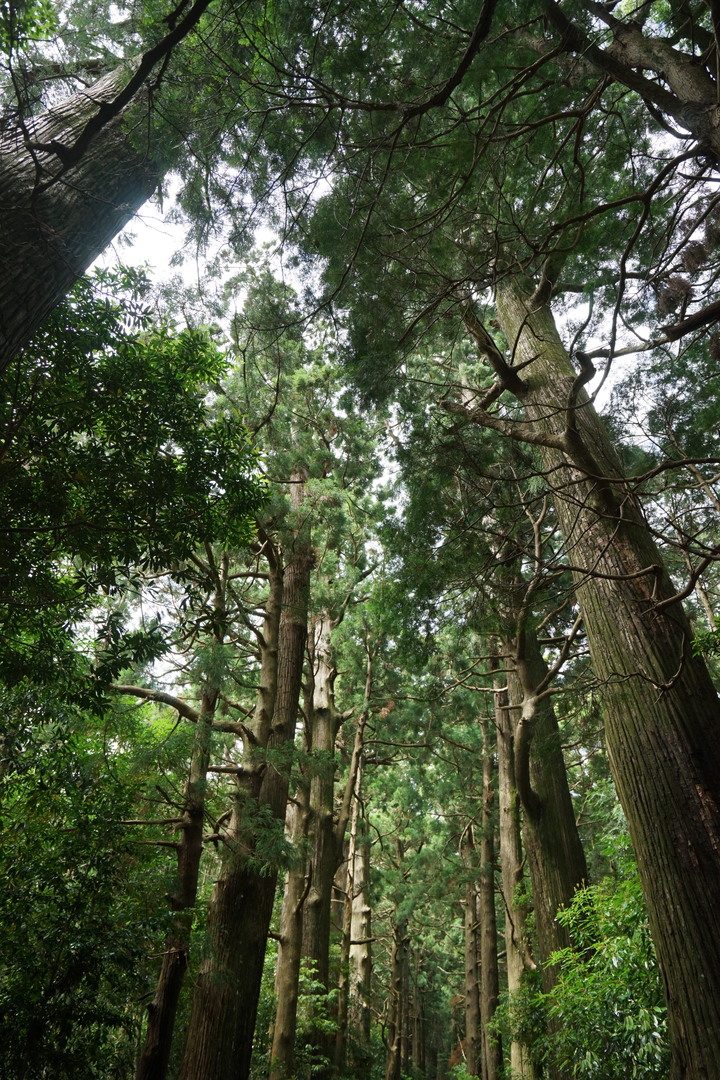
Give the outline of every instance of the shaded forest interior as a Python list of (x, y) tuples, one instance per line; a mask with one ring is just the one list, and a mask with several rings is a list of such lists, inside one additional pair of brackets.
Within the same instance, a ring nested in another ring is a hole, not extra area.
[[(172, 10), (153, 0), (125, 4), (29, 1), (0, 9), (0, 251), (0, 621), (0, 1080), (718, 1080), (720, 1076), (720, 627), (720, 300), (720, 6), (690, 0), (407, 2), (185, 0)], [(180, 246), (175, 273), (94, 262), (151, 197), (168, 211)]]

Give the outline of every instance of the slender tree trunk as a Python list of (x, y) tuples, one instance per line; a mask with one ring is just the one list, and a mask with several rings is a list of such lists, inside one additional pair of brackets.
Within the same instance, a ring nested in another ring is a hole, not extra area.
[(720, 936), (709, 931), (716, 921), (720, 881), (720, 710), (716, 693), (703, 660), (691, 653), (692, 631), (630, 487), (626, 485), (606, 430), (580, 387), (585, 377), (574, 372), (556, 330), (549, 307), (532, 300), (524, 284), (508, 278), (498, 290), (498, 316), (523, 379), (520, 396), (533, 437), (543, 439), (546, 467), (559, 470), (553, 474), (555, 502), (570, 563), (577, 568), (575, 578), (596, 674), (601, 681), (608, 753), (619, 796), (628, 820), (668, 998), (672, 1080), (712, 1080), (720, 1060)]
[[(521, 991), (528, 968), (535, 966), (531, 958), (527, 931), (525, 901), (518, 897), (523, 888), (523, 855), (521, 841), (520, 808), (515, 780), (514, 761), (514, 725), (510, 709), (506, 673), (496, 673), (495, 715), (497, 735), (499, 824), (499, 843), (505, 917), (505, 937), (507, 980), (511, 1009), (513, 996)], [(510, 1043), (510, 1066), (514, 1080), (534, 1080), (535, 1072), (529, 1048), (515, 1036)]]
[(349, 990), (351, 1023), (359, 1041), (367, 1046), (370, 1040), (370, 999), (372, 975), (372, 910), (369, 899), (370, 847), (366, 820), (361, 816), (357, 824), (357, 837), (353, 867), (353, 879), (350, 958), (350, 983)]
[(336, 845), (334, 822), (335, 743), (340, 721), (334, 703), (334, 684), (336, 672), (332, 655), (331, 634), (335, 624), (327, 612), (323, 612), (313, 620), (310, 645), (311, 690), (307, 719), (310, 735), (309, 846), (308, 868), (309, 888), (304, 902), (302, 954), (308, 963), (314, 979), (315, 991), (308, 1001), (310, 1026), (306, 1042), (314, 1060), (313, 1073), (317, 1080), (322, 1080), (329, 1075), (333, 1054), (333, 1041), (326, 1028), (329, 981), (329, 955), (333, 882), (342, 851), (342, 840)]
[[(481, 1076), (481, 1055), (480, 972), (478, 891), (474, 873), (465, 885), (464, 920), (465, 993), (465, 1061), (467, 1073), (471, 1076)], [(466, 853), (466, 869), (472, 872), (473, 867), (472, 850), (472, 827), (469, 825), (464, 846)]]
[[(356, 903), (356, 893), (363, 898), (368, 875), (361, 871), (362, 859), (358, 846), (362, 841), (360, 814), (360, 795), (362, 779), (362, 754), (364, 731), (368, 713), (367, 707), (371, 685), (371, 656), (368, 660), (368, 678), (366, 684), (365, 706), (358, 722), (347, 786), (338, 824), (344, 833), (346, 826), (344, 822), (350, 819), (350, 830), (347, 852), (339, 982), (338, 988), (337, 1029), (334, 1056), (334, 1068), (336, 1075), (342, 1074), (346, 1063), (351, 991), (352, 984), (357, 991), (358, 979), (353, 977), (351, 970), (351, 953), (353, 946), (353, 927), (358, 935), (366, 934), (368, 940), (364, 946), (369, 968), (370, 932), (368, 908), (367, 925), (355, 917)], [(361, 1040), (367, 1042), (369, 1038), (369, 1011), (365, 1003), (361, 1017), (355, 1016), (355, 1025), (360, 1031)], [(355, 949), (361, 948), (362, 937), (355, 941)], [(369, 969), (367, 979), (369, 985)]]
[(172, 921), (172, 928), (165, 941), (162, 965), (153, 999), (149, 1005), (145, 1041), (136, 1069), (136, 1080), (164, 1080), (169, 1062), (178, 1003), (189, 960), (190, 943), (202, 848), (206, 778), (209, 763), (213, 719), (218, 691), (204, 691), (196, 728), (188, 780), (185, 788), (180, 840), (178, 846), (177, 884), (168, 898), (176, 913)]
[[(179, 1075), (180, 1080), (247, 1080), (250, 1063), (265, 952), (278, 872), (271, 866), (259, 867), (247, 855), (255, 852), (257, 838), (251, 809), (249, 825), (240, 799), (236, 803), (220, 873), (209, 907), (206, 951), (195, 990), (185, 1052)], [(285, 567), (279, 633), (277, 693), (266, 750), (266, 763), (260, 772), (255, 807), (267, 812), (280, 828), (285, 818), (292, 747), (302, 680), (312, 551), (306, 529), (301, 526), (296, 534)], [(295, 509), (300, 511), (304, 487), (301, 477), (295, 476), (291, 489)]]
[(420, 958), (414, 953), (413, 960), (413, 967), (414, 975), (412, 1001), (412, 1054), (411, 1063), (413, 1075), (423, 1074), (425, 1070), (426, 1053), (425, 1042), (425, 1016), (423, 994), (418, 977), (420, 973)]
[(498, 1035), (491, 1034), (490, 1027), (497, 1009), (499, 997), (499, 982), (495, 901), (495, 884), (494, 805), (495, 797), (493, 752), (489, 737), (489, 724), (483, 719), (483, 780), (482, 831), (480, 847), (480, 870), (478, 892), (478, 914), (480, 926), (480, 956), (481, 978), (480, 1006), (481, 1012), (483, 1080), (498, 1080), (502, 1067), (502, 1051)]
[(391, 978), (388, 1003), (388, 1017), (386, 1041), (386, 1057), (385, 1080), (400, 1080), (402, 1064), (404, 1002), (407, 989), (405, 978), (406, 972), (406, 955), (409, 945), (407, 922), (401, 919), (395, 923), (393, 934), (393, 943), (391, 963)]
[(302, 947), (302, 933), (304, 902), (307, 889), (307, 872), (306, 859), (300, 852), (307, 836), (308, 818), (307, 791), (300, 790), (293, 809), (293, 826), (291, 832), (293, 844), (298, 851), (297, 864), (291, 867), (288, 873), (281, 914), (280, 939), (275, 978), (276, 1011), (272, 1038), (269, 1080), (284, 1080), (292, 1075), (293, 1067)]

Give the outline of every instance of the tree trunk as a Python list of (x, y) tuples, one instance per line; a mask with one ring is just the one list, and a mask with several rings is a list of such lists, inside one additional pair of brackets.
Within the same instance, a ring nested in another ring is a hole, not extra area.
[(335, 741), (340, 720), (335, 709), (333, 689), (336, 673), (332, 657), (330, 638), (334, 623), (325, 611), (314, 621), (311, 660), (313, 666), (310, 727), (312, 773), (310, 781), (309, 822), (310, 885), (305, 904), (303, 928), (303, 956), (310, 960), (316, 979), (327, 991), (329, 982), (329, 952), (332, 886), (341, 851), (336, 847), (333, 814), (334, 803)]
[(603, 703), (609, 759), (633, 842), (668, 1000), (672, 1080), (711, 1080), (720, 1060), (720, 936), (708, 931), (715, 923), (720, 892), (720, 712), (718, 698), (703, 660), (692, 653), (690, 626), (630, 487), (626, 485), (606, 430), (580, 387), (584, 379), (573, 370), (556, 330), (549, 307), (532, 301), (521, 283), (509, 279), (500, 286), (497, 299), (498, 316), (524, 384), (518, 395), (526, 410), (525, 434), (545, 442), (544, 456), (554, 487), (554, 498), (585, 621), (595, 673), (603, 684)]
[(402, 1053), (404, 1005), (407, 988), (405, 976), (407, 967), (406, 956), (409, 945), (407, 922), (401, 919), (394, 926), (391, 966), (391, 978), (388, 997), (385, 1080), (400, 1080), (402, 1068)]
[(136, 1069), (136, 1080), (164, 1080), (169, 1062), (178, 1003), (189, 960), (190, 943), (202, 848), (207, 770), (209, 765), (213, 718), (218, 695), (216, 689), (203, 692), (200, 714), (197, 722), (188, 779), (185, 790), (180, 839), (178, 846), (177, 884), (168, 898), (176, 914), (165, 942), (162, 965), (153, 999), (149, 1005), (145, 1041)]
[[(464, 910), (465, 996), (465, 1061), (467, 1073), (471, 1076), (481, 1076), (481, 1051), (480, 980), (479, 928), (477, 884), (473, 876), (466, 882)], [(468, 832), (466, 848), (470, 853), (472, 849), (471, 833)], [(468, 858), (467, 869), (472, 872), (472, 861)]]
[[(522, 989), (528, 967), (534, 967), (530, 954), (526, 922), (526, 909), (524, 900), (518, 896), (523, 888), (523, 855), (521, 842), (520, 809), (515, 779), (514, 760), (514, 724), (510, 709), (506, 673), (496, 674), (495, 715), (497, 735), (499, 824), (499, 842), (505, 916), (505, 943), (508, 992), (512, 1010), (512, 998)], [(515, 1037), (510, 1043), (510, 1067), (514, 1080), (534, 1080), (535, 1071), (528, 1047)]]
[(569, 904), (577, 890), (587, 884), (587, 865), (575, 818), (555, 710), (550, 697), (538, 698), (535, 692), (548, 673), (535, 633), (527, 627), (523, 635), (522, 680), (517, 669), (516, 643), (504, 642), (509, 657), (508, 664), (509, 703), (515, 718), (513, 741), (515, 780), (523, 806), (525, 847), (529, 864), (539, 952), (543, 967), (543, 983), (547, 993), (555, 983), (555, 969), (547, 962), (552, 953), (571, 945), (568, 930), (557, 921), (557, 912)]
[(489, 740), (489, 724), (483, 719), (483, 778), (482, 831), (480, 849), (480, 870), (478, 892), (478, 913), (480, 928), (480, 957), (481, 977), (480, 1006), (481, 1012), (483, 1080), (498, 1080), (502, 1069), (502, 1051), (498, 1036), (491, 1033), (489, 1026), (494, 1018), (499, 998), (499, 983), (495, 902), (494, 798), (495, 794), (493, 787), (494, 771), (492, 747)]
[[(260, 773), (256, 799), (249, 808), (249, 822), (242, 799), (236, 800), (222, 865), (209, 907), (206, 951), (195, 990), (185, 1052), (179, 1075), (180, 1080), (244, 1080), (248, 1077), (266, 945), (278, 873), (271, 863), (257, 867), (262, 855), (257, 849), (257, 810), (268, 814), (279, 829), (285, 818), (292, 747), (301, 687), (306, 635), (310, 575), (313, 557), (306, 528), (300, 527), (289, 552), (284, 574), (278, 645), (277, 693), (266, 750), (266, 762)], [(301, 508), (304, 490), (302, 478), (296, 475), (291, 490), (295, 511)]]
[(288, 873), (281, 915), (280, 940), (275, 977), (276, 1009), (271, 1050), (269, 1080), (285, 1080), (293, 1074), (294, 1054), (302, 947), (302, 936), (304, 901), (307, 888), (307, 876), (306, 859), (302, 851), (307, 834), (308, 818), (307, 791), (300, 791), (293, 810), (292, 842), (296, 850), (297, 865), (292, 865)]
[(372, 910), (368, 896), (370, 865), (370, 846), (366, 821), (361, 815), (356, 824), (357, 835), (352, 873), (352, 902), (349, 960), (349, 1010), (352, 1026), (358, 1040), (366, 1047), (370, 1043), (370, 998), (372, 971)]
[(122, 65), (88, 89), (38, 115), (24, 120), (25, 132), (18, 122), (6, 129), (0, 141), (0, 245), (3, 255), (0, 277), (0, 370), (4, 370), (17, 351), (23, 347), (55, 306), (155, 190), (163, 170), (147, 146), (148, 110), (146, 102), (129, 116), (126, 109), (97, 132), (76, 164), (64, 168), (61, 157), (49, 145), (70, 149), (90, 119), (98, 113), (98, 106), (115, 98), (133, 75), (133, 65)]

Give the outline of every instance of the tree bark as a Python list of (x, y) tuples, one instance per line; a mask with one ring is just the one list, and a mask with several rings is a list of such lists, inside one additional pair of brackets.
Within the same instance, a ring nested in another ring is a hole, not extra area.
[(388, 996), (385, 1080), (400, 1080), (402, 1068), (402, 1054), (404, 1003), (407, 991), (406, 978), (407, 964), (406, 957), (409, 946), (408, 928), (406, 920), (401, 919), (394, 924), (391, 964), (391, 978)]
[[(258, 867), (263, 853), (257, 849), (257, 827), (254, 823), (258, 810), (278, 824), (284, 822), (288, 791), (292, 741), (294, 737), (303, 670), (310, 577), (313, 555), (306, 525), (299, 524), (288, 553), (284, 572), (278, 644), (277, 691), (266, 748), (266, 759), (248, 815), (247, 800), (236, 800), (220, 874), (209, 907), (206, 952), (196, 985), (185, 1051), (179, 1075), (180, 1080), (244, 1080), (248, 1077), (266, 945), (276, 887), (277, 869), (270, 862)], [(300, 511), (304, 495), (304, 479), (297, 473), (291, 485), (293, 509)]]
[(524, 836), (532, 886), (536, 928), (545, 991), (549, 992), (556, 980), (554, 967), (548, 962), (552, 953), (570, 946), (568, 930), (556, 918), (558, 911), (570, 903), (576, 891), (587, 883), (587, 864), (574, 813), (556, 714), (550, 697), (538, 697), (535, 692), (549, 672), (534, 632), (528, 627), (523, 634), (522, 679), (518, 671), (516, 642), (504, 641), (508, 657), (509, 706), (515, 719), (513, 738), (513, 770), (524, 813)]
[(300, 791), (293, 810), (292, 840), (297, 852), (297, 864), (292, 866), (288, 873), (281, 915), (280, 940), (275, 977), (276, 1010), (272, 1038), (269, 1080), (285, 1080), (292, 1075), (294, 1055), (302, 948), (302, 936), (304, 905), (307, 888), (307, 870), (305, 856), (299, 852), (307, 836), (308, 818), (307, 791)]
[(147, 145), (148, 107), (144, 101), (129, 118), (127, 108), (99, 130), (77, 163), (66, 169), (59, 154), (49, 147), (71, 148), (101, 105), (114, 99), (132, 76), (133, 65), (122, 65), (88, 89), (37, 116), (11, 126), (0, 139), (0, 247), (4, 253), (0, 273), (0, 370), (4, 370), (17, 351), (23, 347), (55, 306), (155, 190), (164, 170)]
[[(506, 673), (495, 675), (497, 689), (495, 695), (495, 716), (497, 735), (499, 824), (499, 842), (505, 916), (505, 937), (507, 985), (511, 1008), (513, 996), (521, 991), (528, 968), (534, 967), (530, 954), (526, 922), (526, 907), (519, 895), (523, 887), (523, 854), (521, 840), (520, 805), (515, 780), (514, 757), (514, 724), (510, 709)], [(510, 1042), (510, 1063), (512, 1076), (518, 1080), (534, 1080), (535, 1072), (529, 1047), (515, 1037)]]
[(493, 787), (494, 773), (493, 751), (489, 739), (489, 724), (483, 718), (483, 789), (480, 855), (480, 870), (478, 892), (478, 913), (480, 928), (480, 957), (481, 977), (480, 1006), (481, 1012), (483, 1080), (498, 1080), (502, 1069), (502, 1050), (498, 1036), (492, 1033), (489, 1028), (497, 1009), (499, 997), (499, 982), (495, 901), (495, 872), (494, 813), (495, 792)]
[[(481, 1076), (481, 1046), (480, 989), (480, 965), (478, 899), (477, 884), (473, 876), (466, 882), (464, 908), (465, 999), (465, 1062), (467, 1073), (471, 1076)], [(471, 853), (473, 843), (468, 832), (466, 848)], [(472, 862), (468, 859), (468, 869), (472, 868)]]
[[(356, 1037), (364, 1046), (368, 1046), (370, 1039), (370, 997), (372, 973), (372, 910), (368, 894), (370, 866), (370, 846), (366, 821), (360, 814), (356, 820), (355, 852), (352, 867), (351, 923), (349, 957), (349, 1014)], [(359, 799), (356, 805), (360, 813)]]
[(329, 985), (329, 953), (332, 887), (342, 848), (342, 838), (336, 838), (333, 820), (335, 768), (334, 758), (335, 742), (341, 717), (336, 712), (334, 698), (334, 683), (336, 675), (330, 640), (333, 622), (328, 613), (324, 612), (314, 621), (311, 653), (312, 671), (312, 700), (310, 726), (312, 765), (313, 771), (310, 782), (309, 822), (310, 886), (305, 903), (303, 927), (303, 954), (312, 964), (316, 978), (327, 990)]
[(532, 299), (526, 284), (507, 278), (498, 289), (497, 310), (516, 367), (522, 367), (526, 428), (545, 444), (543, 453), (556, 504), (588, 636), (594, 669), (603, 686), (603, 707), (610, 764), (631, 833), (668, 1000), (672, 1080), (711, 1080), (720, 1060), (720, 936), (712, 933), (720, 887), (720, 712), (717, 695), (703, 660), (692, 653), (690, 626), (632, 492), (625, 480), (606, 430), (581, 388), (586, 375), (574, 372), (556, 330), (549, 307)]

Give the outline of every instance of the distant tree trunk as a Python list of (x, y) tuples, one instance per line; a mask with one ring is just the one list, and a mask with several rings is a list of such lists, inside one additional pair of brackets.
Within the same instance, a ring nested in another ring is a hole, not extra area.
[(202, 850), (206, 778), (209, 763), (212, 734), (212, 722), (218, 695), (216, 690), (204, 691), (196, 727), (188, 779), (185, 790), (177, 858), (178, 866), (176, 886), (169, 895), (170, 904), (176, 913), (172, 921), (172, 928), (165, 941), (162, 965), (153, 999), (149, 1004), (145, 1042), (136, 1068), (136, 1080), (164, 1080), (169, 1062), (178, 1003), (189, 959), (190, 943)]
[[(367, 855), (367, 849), (361, 850), (364, 840), (360, 815), (360, 795), (362, 779), (362, 750), (364, 729), (368, 710), (364, 709), (358, 724), (351, 766), (352, 785), (345, 789), (352, 799), (345, 880), (337, 1016), (337, 1029), (334, 1056), (334, 1070), (337, 1076), (343, 1073), (346, 1063), (351, 994), (353, 998), (353, 1025), (360, 1042), (367, 1043), (370, 1037), (368, 1000), (370, 967), (370, 909), (364, 905), (367, 871), (363, 857)], [(359, 987), (364, 978), (366, 985), (358, 1007)], [(360, 974), (364, 965), (368, 968), (365, 975)], [(353, 972), (353, 947), (355, 951)]]
[[(196, 902), (205, 820), (205, 798), (213, 732), (219, 688), (206, 681), (201, 693), (199, 711), (188, 703), (165, 692), (145, 687), (113, 685), (114, 692), (162, 702), (176, 709), (179, 715), (195, 724), (189, 769), (184, 791), (180, 818), (173, 823), (180, 837), (176, 844), (177, 868), (175, 881), (168, 895), (170, 906), (176, 912), (165, 942), (162, 964), (154, 996), (148, 1007), (145, 1041), (136, 1065), (136, 1080), (163, 1080), (167, 1071), (179, 998), (188, 964), (194, 907)], [(224, 635), (229, 558), (224, 552), (219, 566), (211, 553), (206, 569), (213, 581), (214, 591), (212, 644), (221, 645)]]
[(481, 1076), (481, 1051), (482, 1045), (480, 1003), (480, 958), (479, 933), (478, 890), (474, 872), (472, 826), (468, 826), (463, 847), (466, 853), (466, 871), (469, 875), (465, 888), (464, 913), (465, 998), (465, 1062), (467, 1071), (470, 1076)]
[(293, 1068), (302, 948), (302, 931), (304, 904), (307, 887), (306, 858), (300, 852), (307, 836), (308, 818), (307, 791), (301, 788), (292, 808), (293, 825), (291, 831), (292, 842), (297, 851), (297, 862), (288, 872), (281, 914), (280, 939), (275, 978), (276, 1009), (271, 1047), (269, 1080), (285, 1080), (292, 1075)]
[[(517, 897), (523, 887), (523, 855), (521, 841), (520, 806), (515, 782), (514, 759), (514, 723), (510, 709), (506, 671), (495, 674), (495, 719), (497, 734), (499, 824), (499, 842), (505, 916), (505, 938), (508, 993), (512, 1008), (512, 997), (522, 989), (528, 967), (534, 967), (530, 954), (527, 930), (525, 901)], [(513, 1038), (510, 1045), (510, 1063), (512, 1076), (517, 1080), (534, 1080), (535, 1072), (529, 1048), (517, 1038)]]
[(411, 1063), (413, 1075), (417, 1075), (425, 1072), (426, 1055), (425, 1036), (425, 1015), (423, 994), (418, 977), (420, 973), (420, 959), (418, 955), (413, 953), (413, 973), (414, 971), (412, 1002), (412, 1054)]
[(352, 875), (351, 939), (349, 953), (349, 1011), (353, 1030), (358, 1041), (367, 1046), (370, 1040), (370, 999), (372, 972), (372, 910), (369, 898), (370, 848), (367, 824), (363, 816), (359, 816), (356, 822), (356, 836)]
[(528, 418), (524, 434), (545, 442), (542, 450), (554, 490), (555, 503), (584, 618), (595, 673), (601, 681), (608, 753), (619, 796), (628, 820), (668, 998), (672, 1080), (706, 1080), (716, 1074), (720, 1053), (720, 935), (707, 932), (715, 923), (720, 892), (720, 706), (704, 662), (691, 649), (692, 632), (672, 584), (603, 425), (581, 387), (590, 373), (584, 361), (580, 375), (574, 370), (560, 340), (547, 302), (533, 298), (528, 284), (508, 277), (498, 288), (497, 314), (523, 381), (516, 391)]
[(394, 924), (390, 983), (388, 1001), (386, 1037), (386, 1057), (385, 1080), (400, 1080), (402, 1069), (402, 1050), (404, 1030), (403, 1023), (405, 1012), (405, 999), (407, 992), (407, 953), (409, 946), (407, 920), (401, 919)]
[(328, 613), (324, 612), (313, 621), (310, 655), (312, 671), (312, 684), (310, 730), (312, 765), (309, 807), (310, 886), (305, 903), (303, 930), (303, 955), (311, 961), (317, 979), (327, 990), (329, 982), (329, 952), (332, 884), (341, 853), (336, 844), (333, 813), (334, 801), (335, 742), (341, 718), (335, 709), (334, 686), (336, 671), (331, 648), (331, 635), (334, 624)]
[[(277, 870), (270, 867), (259, 869), (247, 855), (254, 850), (256, 838), (250, 810), (250, 825), (246, 824), (242, 800), (237, 799), (225, 846), (223, 863), (209, 907), (206, 954), (196, 984), (180, 1080), (246, 1080), (249, 1072), (264, 958), (276, 886)], [(284, 574), (278, 645), (277, 694), (266, 750), (266, 764), (260, 769), (255, 807), (268, 811), (279, 828), (284, 821), (288, 792), (291, 752), (301, 687), (306, 635), (310, 576), (313, 554), (306, 528), (301, 526), (288, 549)], [(296, 473), (290, 488), (294, 509), (299, 511), (304, 497), (303, 477)]]
[(490, 1031), (499, 1000), (499, 980), (497, 946), (497, 931), (495, 905), (495, 877), (494, 812), (495, 792), (493, 786), (495, 775), (492, 745), (489, 736), (489, 724), (483, 718), (483, 791), (480, 854), (480, 871), (478, 889), (478, 914), (480, 926), (480, 955), (481, 977), (480, 1007), (481, 1011), (483, 1080), (498, 1080), (502, 1069), (502, 1050), (499, 1037)]

